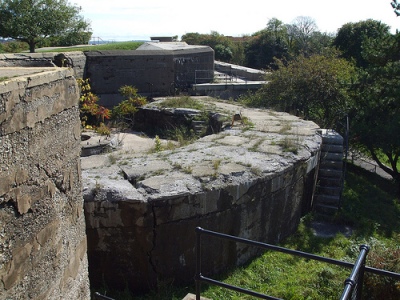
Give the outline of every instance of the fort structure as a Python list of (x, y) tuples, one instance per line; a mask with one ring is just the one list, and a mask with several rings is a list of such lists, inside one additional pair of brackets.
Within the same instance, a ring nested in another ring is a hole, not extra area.
[[(172, 84), (193, 84), (197, 79), (194, 71), (202, 69), (214, 70), (213, 54), (207, 47), (189, 50), (169, 49), (141, 50), (125, 52), (77, 52), (56, 57), (56, 53), (39, 54), (3, 55), (0, 61), (1, 72), (9, 75), (0, 82), (0, 225), (0, 298), (22, 298), (28, 293), (32, 299), (89, 299), (89, 278), (93, 288), (104, 286), (123, 290), (144, 291), (155, 287), (160, 279), (177, 283), (192, 282), (195, 265), (195, 226), (263, 242), (276, 243), (294, 231), (301, 217), (312, 205), (322, 141), (316, 124), (284, 113), (240, 107), (235, 104), (204, 97), (199, 98), (212, 114), (226, 117), (230, 126), (224, 125), (225, 130), (202, 137), (192, 144), (171, 150), (150, 153), (155, 141), (149, 137), (136, 140), (133, 148), (125, 148), (111, 153), (80, 158), (81, 138), (76, 77), (90, 77), (93, 88), (112, 103), (120, 85), (141, 83), (144, 90), (148, 78), (155, 88), (147, 92), (167, 94)], [(209, 240), (205, 246), (211, 250), (202, 269), (210, 273), (218, 273), (230, 266), (242, 264), (258, 254), (257, 250), (244, 246)], [(238, 113), (250, 123), (232, 122), (232, 116)], [(147, 109), (157, 111), (151, 104)], [(147, 142), (148, 148), (139, 148)]]
[(11, 77), (0, 82), (0, 299), (90, 299), (89, 289), (86, 234), (82, 199), (80, 157), (80, 126), (78, 102), (79, 90), (72, 71), (66, 68), (31, 67), (33, 68), (1, 68), (1, 74)]

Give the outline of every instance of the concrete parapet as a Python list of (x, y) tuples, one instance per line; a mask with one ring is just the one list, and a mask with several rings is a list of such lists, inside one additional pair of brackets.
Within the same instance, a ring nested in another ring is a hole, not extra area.
[(89, 290), (86, 235), (82, 203), (80, 157), (80, 125), (78, 103), (78, 87), (71, 70), (65, 68), (27, 71), (13, 69), (13, 77), (0, 82), (0, 246), (0, 299), (90, 299)]

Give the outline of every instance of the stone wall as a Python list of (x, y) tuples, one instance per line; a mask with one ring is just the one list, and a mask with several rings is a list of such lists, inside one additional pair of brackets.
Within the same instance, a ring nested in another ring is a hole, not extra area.
[(89, 288), (86, 239), (81, 187), (80, 152), (80, 125), (78, 104), (79, 92), (75, 78), (70, 69), (38, 68), (21, 69), (11, 68), (2, 68), (2, 74), (12, 74), (11, 79), (0, 82), (0, 299), (90, 299)]

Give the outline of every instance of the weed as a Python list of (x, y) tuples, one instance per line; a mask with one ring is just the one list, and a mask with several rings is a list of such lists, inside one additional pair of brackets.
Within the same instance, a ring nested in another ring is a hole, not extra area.
[(291, 130), (292, 128), (290, 123), (289, 122), (285, 122), (282, 124), (280, 124), (281, 128), (280, 127), (279, 133), (281, 133), (282, 134), (287, 132)]
[(156, 176), (163, 175), (165, 172), (165, 170), (159, 169), (161, 170), (157, 170), (152, 172), (152, 176)]
[(265, 140), (265, 138), (261, 138), (257, 140), (253, 145), (253, 146), (249, 148), (249, 151), (256, 152), (257, 152), (259, 147)]
[(178, 143), (180, 147), (185, 146), (191, 143), (197, 139), (197, 137), (193, 130), (186, 128), (188, 127), (182, 126), (178, 126), (180, 127), (174, 127), (174, 129), (170, 130), (167, 132), (167, 136), (169, 139), (176, 140)]
[(187, 174), (192, 174), (193, 170), (194, 169), (190, 166), (186, 166), (188, 167), (184, 167), (183, 166), (182, 171)]
[(193, 172), (193, 168), (190, 166), (185, 166), (187, 167), (180, 165), (182, 164), (177, 163), (173, 163), (172, 166), (176, 169), (181, 171), (187, 174), (191, 174)]
[(167, 108), (165, 107), (172, 108), (187, 108), (200, 110), (204, 110), (205, 108), (204, 104), (188, 96), (181, 96), (183, 97), (179, 97), (169, 98), (162, 102), (157, 105), (158, 106), (162, 108)]
[(108, 156), (110, 164), (112, 164), (112, 165), (116, 163), (117, 161), (117, 157), (115, 155), (111, 154)]
[(242, 118), (242, 123), (244, 126), (245, 127), (241, 130), (246, 131), (251, 129), (255, 127), (254, 123), (251, 122), (248, 117), (244, 116)]
[(280, 142), (280, 145), (283, 149), (284, 152), (292, 152), (293, 154), (297, 154), (298, 152), (299, 145), (298, 144), (295, 140), (287, 136)]
[(155, 143), (154, 147), (154, 151), (157, 152), (161, 152), (163, 149), (161, 141), (158, 135), (156, 135), (155, 138), (154, 143)]
[(218, 169), (220, 165), (222, 160), (220, 159), (216, 159), (218, 160), (213, 160), (212, 164), (213, 162), (213, 168), (214, 170), (218, 170)]

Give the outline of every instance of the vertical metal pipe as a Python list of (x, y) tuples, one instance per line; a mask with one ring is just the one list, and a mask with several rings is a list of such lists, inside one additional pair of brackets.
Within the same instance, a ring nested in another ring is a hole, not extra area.
[(197, 227), (196, 230), (196, 272), (195, 276), (196, 286), (196, 300), (200, 300), (200, 296), (201, 284), (200, 280), (201, 274), (201, 235), (202, 229), (201, 227)]

